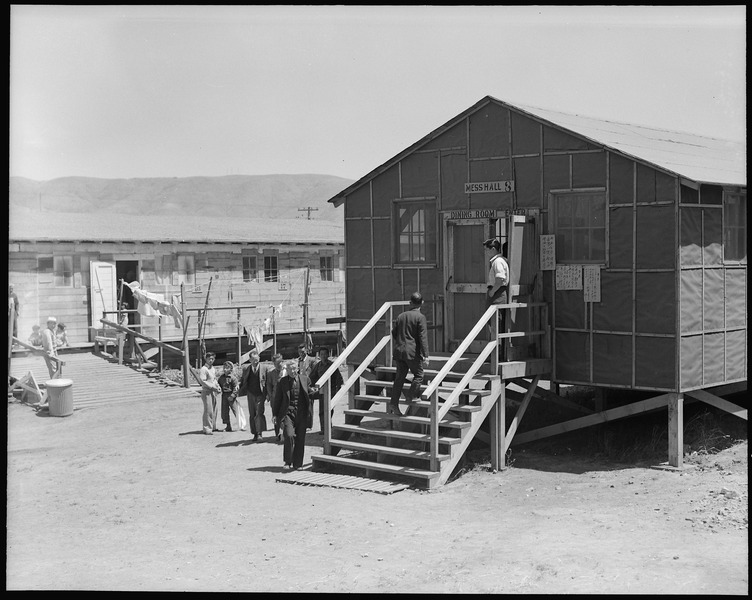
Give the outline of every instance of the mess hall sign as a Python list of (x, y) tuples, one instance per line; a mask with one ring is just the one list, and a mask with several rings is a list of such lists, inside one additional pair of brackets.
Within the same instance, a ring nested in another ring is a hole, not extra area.
[(473, 193), (482, 193), (505, 192), (514, 192), (514, 180), (508, 180), (506, 181), (476, 182), (471, 182), (465, 183), (464, 193), (468, 194)]

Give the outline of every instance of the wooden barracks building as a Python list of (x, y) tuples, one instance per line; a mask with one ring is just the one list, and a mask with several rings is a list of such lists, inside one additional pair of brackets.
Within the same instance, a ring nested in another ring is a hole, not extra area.
[[(140, 289), (187, 312), (187, 340), (196, 341), (201, 310), (206, 309), (202, 332), (212, 350), (224, 349), (227, 359), (238, 361), (237, 339), (240, 333), (243, 353), (252, 345), (247, 333), (256, 327), (266, 342), (275, 334), (286, 339), (285, 356), (297, 356), (295, 349), (306, 329), (316, 343), (337, 344), (339, 324), (331, 324), (344, 314), (344, 274), (343, 231), (340, 223), (301, 219), (272, 219), (262, 220), (186, 217), (142, 217), (126, 215), (88, 215), (55, 213), (55, 218), (13, 219), (9, 236), (9, 282), (13, 284), (21, 304), (18, 320), (19, 339), (25, 343), (35, 324), (44, 328), (48, 315), (66, 324), (71, 346), (92, 347), (105, 310), (114, 322), (119, 300), (133, 295), (120, 281), (136, 282)], [(169, 315), (163, 316), (144, 302), (133, 302), (132, 307), (140, 310), (130, 318), (144, 335), (181, 345), (183, 332)], [(192, 349), (191, 361), (198, 359)]]
[[(681, 417), (682, 394), (711, 388), (714, 393), (694, 396), (720, 406), (723, 390), (747, 387), (747, 310), (746, 152), (744, 144), (512, 105), (487, 96), (337, 194), (329, 202), (344, 206), (348, 340), (361, 341), (346, 360), (356, 367), (385, 336), (388, 319), (372, 319), (385, 302), (404, 301), (417, 289), (428, 301), (423, 310), (429, 320), (431, 353), (450, 355), (465, 342), (468, 356), (477, 355), (487, 341), (472, 334), (484, 312), (488, 262), (482, 242), (491, 236), (508, 243), (511, 272), (511, 303), (543, 305), (533, 318), (526, 309), (512, 309), (512, 330), (534, 332), (511, 339), (510, 361), (548, 360), (548, 367), (538, 369), (537, 376), (558, 383), (656, 392), (656, 402), (639, 410), (667, 406)], [(367, 359), (374, 365), (390, 365), (388, 345)], [(627, 415), (624, 410), (578, 426)], [(514, 430), (499, 447), (506, 451)]]

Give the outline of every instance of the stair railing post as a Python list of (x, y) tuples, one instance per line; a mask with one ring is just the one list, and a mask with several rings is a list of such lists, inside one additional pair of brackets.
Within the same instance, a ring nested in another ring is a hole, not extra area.
[(434, 391), (431, 397), (430, 420), (430, 470), (438, 472), (439, 470), (439, 463), (438, 459), (439, 447), (439, 429), (438, 414), (439, 410), (438, 401), (438, 391)]
[[(493, 337), (495, 341), (495, 346), (492, 355), (492, 366), (491, 364), (492, 374), (497, 375), (499, 374), (499, 311), (498, 307), (492, 317), (493, 323), (491, 328)], [(504, 343), (503, 339), (501, 343)]]
[(385, 334), (390, 336), (388, 344), (386, 360), (385, 362), (387, 367), (393, 367), (393, 360), (392, 356), (393, 348), (393, 341), (391, 335), (391, 330), (393, 319), (393, 306), (390, 304), (388, 312), (386, 313)]
[(322, 396), (320, 400), (323, 404), (323, 448), (324, 454), (329, 455), (331, 454), (331, 410), (330, 406), (331, 400), (331, 377), (324, 383)]

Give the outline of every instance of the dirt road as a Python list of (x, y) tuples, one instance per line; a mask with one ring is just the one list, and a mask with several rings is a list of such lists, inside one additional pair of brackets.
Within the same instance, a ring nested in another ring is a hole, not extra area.
[[(511, 468), (494, 474), (480, 466), (432, 493), (408, 490), (389, 495), (275, 483), (282, 470), (281, 448), (269, 438), (258, 444), (248, 444), (248, 432), (200, 435), (201, 403), (170, 399), (156, 405), (144, 401), (78, 410), (68, 418), (41, 416), (28, 406), (12, 400), (8, 410), (7, 590), (108, 590), (368, 592), (631, 593), (744, 594), (748, 593), (747, 442), (716, 455), (694, 458), (695, 466), (681, 473), (600, 462), (581, 456), (553, 456), (517, 450)], [(321, 435), (310, 433), (306, 462), (321, 443)]]

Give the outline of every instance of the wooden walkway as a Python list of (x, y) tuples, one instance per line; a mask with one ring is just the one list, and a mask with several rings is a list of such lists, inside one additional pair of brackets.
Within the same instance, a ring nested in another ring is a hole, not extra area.
[[(196, 399), (199, 387), (184, 388), (180, 386), (168, 386), (153, 378), (128, 366), (118, 364), (90, 353), (82, 353), (67, 353), (60, 356), (65, 363), (61, 378), (71, 380), (74, 405), (74, 409), (141, 400), (157, 400), (176, 398)], [(43, 384), (50, 379), (44, 359), (38, 356), (13, 354), (9, 373), (18, 380), (31, 371), (38, 384)]]
[(288, 483), (300, 485), (337, 488), (342, 489), (351, 489), (386, 494), (391, 494), (409, 488), (409, 484), (397, 483), (350, 475), (316, 472), (309, 469), (301, 469), (284, 476), (278, 477), (276, 481), (282, 483)]

